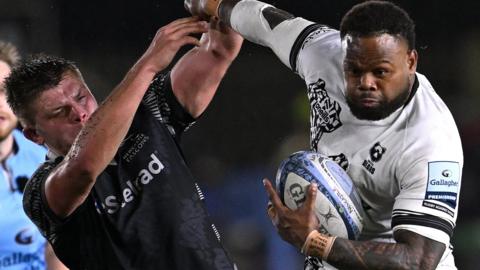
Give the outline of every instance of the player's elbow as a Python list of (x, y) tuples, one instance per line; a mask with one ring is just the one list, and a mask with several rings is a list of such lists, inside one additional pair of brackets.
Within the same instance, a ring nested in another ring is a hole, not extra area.
[(222, 46), (218, 44), (214, 43), (208, 48), (208, 50), (212, 57), (218, 61), (221, 61), (229, 64), (234, 61), (234, 59), (238, 56), (239, 50), (240, 52), (241, 42), (239, 45), (235, 44), (230, 47)]
[(411, 250), (402, 256), (394, 256), (390, 257), (389, 269), (410, 270), (435, 270), (438, 263), (435, 259), (428, 258), (428, 254), (419, 253), (416, 251)]
[(402, 265), (401, 269), (413, 269), (432, 270), (436, 269), (446, 248), (445, 244), (423, 236), (419, 234), (406, 230), (399, 230), (394, 233), (395, 239), (406, 249), (404, 254), (398, 264)]
[(75, 186), (79, 193), (89, 192), (89, 188), (95, 183), (96, 179), (102, 170), (99, 166), (98, 163), (91, 159), (86, 158), (82, 159), (78, 158), (79, 159), (71, 159), (66, 162), (60, 166), (59, 170), (57, 170), (57, 174), (59, 178), (71, 179), (71, 184)]

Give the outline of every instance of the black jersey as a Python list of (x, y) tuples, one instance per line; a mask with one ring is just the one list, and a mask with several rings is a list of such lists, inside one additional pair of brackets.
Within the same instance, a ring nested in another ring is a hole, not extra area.
[(28, 183), (25, 194), (24, 206), (27, 213), (51, 243), (58, 257), (71, 269), (202, 269), (234, 269), (234, 265), (221, 245), (218, 233), (209, 219), (203, 201), (203, 195), (186, 165), (175, 138), (194, 120), (182, 108), (173, 95), (168, 75), (163, 75), (156, 78), (147, 92), (137, 111), (131, 126), (113, 161), (98, 178), (88, 198), (66, 219), (58, 219), (48, 207), (44, 193), (44, 182), (51, 171), (62, 159), (47, 162), (40, 168)]

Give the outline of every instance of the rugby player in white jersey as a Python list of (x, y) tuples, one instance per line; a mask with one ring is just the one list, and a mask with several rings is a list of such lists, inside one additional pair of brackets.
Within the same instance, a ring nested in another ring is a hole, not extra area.
[(342, 19), (340, 31), (292, 15), (267, 4), (253, 0), (185, 0), (185, 6), (191, 13), (206, 17), (215, 16), (230, 25), (243, 36), (254, 43), (270, 47), (280, 60), (305, 80), (311, 105), (311, 147), (319, 152), (330, 156), (346, 170), (354, 182), (363, 201), (366, 213), (364, 230), (359, 241), (331, 237), (315, 231), (319, 224), (312, 211), (316, 189), (310, 188), (306, 203), (298, 211), (292, 211), (283, 206), (269, 181), (263, 181), (273, 205), (269, 213), (281, 237), (303, 251), (308, 258), (304, 269), (456, 269), (450, 243), (457, 215), (463, 156), (460, 138), (453, 117), (426, 77), (416, 72), (418, 55), (415, 46), (414, 23), (405, 11), (390, 2), (368, 1), (354, 6)]

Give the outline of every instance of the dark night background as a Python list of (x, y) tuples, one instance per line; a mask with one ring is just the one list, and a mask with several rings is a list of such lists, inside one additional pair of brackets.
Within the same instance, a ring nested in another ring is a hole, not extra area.
[[(308, 106), (303, 81), (285, 67), (268, 49), (246, 42), (239, 56), (228, 72), (214, 100), (201, 119), (184, 135), (182, 144), (187, 158), (207, 196), (207, 203), (229, 249), (240, 269), (275, 269), (279, 270), (302, 269), (298, 254), (277, 236), (265, 215), (266, 196), (261, 183), (262, 177), (274, 177), (277, 164), (288, 154), (308, 147)], [(0, 39), (11, 41), (19, 47), (23, 55), (41, 52), (57, 55), (75, 61), (83, 72), (85, 79), (98, 99), (102, 100), (121, 79), (126, 72), (147, 47), (158, 28), (179, 17), (188, 16), (181, 1), (164, 0), (120, 1), (0, 0)], [(459, 269), (477, 269), (480, 262), (480, 215), (478, 210), (480, 185), (477, 179), (480, 173), (476, 164), (480, 157), (480, 107), (480, 24), (478, 20), (480, 5), (478, 1), (455, 1), (451, 0), (423, 1), (394, 1), (407, 10), (417, 24), (417, 48), (420, 54), (418, 72), (425, 74), (452, 111), (462, 136), (465, 158), (459, 215), (453, 240), (455, 259)], [(269, 2), (298, 16), (337, 27), (343, 14), (358, 1), (308, 0), (286, 1)]]

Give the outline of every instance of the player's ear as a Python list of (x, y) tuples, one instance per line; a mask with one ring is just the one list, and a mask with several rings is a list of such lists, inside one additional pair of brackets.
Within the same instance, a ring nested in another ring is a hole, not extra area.
[(409, 71), (410, 74), (414, 74), (416, 71), (418, 59), (418, 54), (416, 50), (414, 48), (407, 53), (407, 63)]
[(26, 138), (40, 145), (43, 145), (44, 143), (44, 138), (40, 135), (38, 133), (36, 129), (32, 127), (28, 126), (25, 126), (23, 129), (23, 133)]

